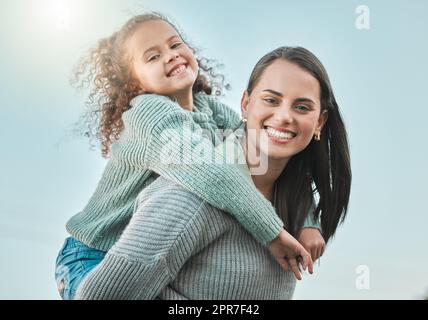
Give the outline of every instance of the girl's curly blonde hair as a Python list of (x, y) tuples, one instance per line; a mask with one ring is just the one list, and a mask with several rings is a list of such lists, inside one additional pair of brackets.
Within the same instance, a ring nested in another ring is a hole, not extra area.
[[(163, 15), (156, 12), (152, 12), (134, 16), (117, 32), (113, 33), (110, 37), (102, 39), (80, 59), (73, 72), (72, 83), (78, 90), (89, 86), (90, 90), (86, 103), (88, 109), (83, 116), (84, 135), (92, 140), (94, 137), (101, 142), (101, 152), (103, 157), (108, 158), (111, 144), (118, 139), (123, 128), (122, 114), (130, 108), (129, 102), (136, 96), (141, 94), (139, 84), (133, 76), (129, 58), (125, 49), (125, 43), (136, 30), (140, 24), (148, 21), (161, 20), (170, 24), (177, 32), (181, 36), (178, 28)], [(201, 92), (210, 95), (222, 95), (224, 89), (229, 89), (229, 85), (224, 83), (224, 76), (215, 72), (216, 68), (222, 66), (218, 64), (211, 66), (215, 60), (195, 56), (199, 66), (199, 72), (193, 87), (193, 94)], [(197, 50), (189, 46), (196, 56)]]

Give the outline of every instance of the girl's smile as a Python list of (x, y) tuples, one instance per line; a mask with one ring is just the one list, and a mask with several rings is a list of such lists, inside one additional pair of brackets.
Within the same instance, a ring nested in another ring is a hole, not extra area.
[(182, 72), (187, 70), (187, 64), (185, 63), (180, 63), (178, 64), (172, 68), (170, 72), (168, 72), (167, 77), (173, 77), (177, 75), (182, 74)]

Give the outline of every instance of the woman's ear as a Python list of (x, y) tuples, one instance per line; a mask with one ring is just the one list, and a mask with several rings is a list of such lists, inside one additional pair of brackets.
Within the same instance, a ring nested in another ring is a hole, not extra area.
[(321, 131), (328, 119), (328, 110), (323, 110), (320, 115), (320, 116), (318, 120), (317, 131), (321, 132)]
[(249, 96), (248, 91), (245, 90), (242, 96), (241, 101), (241, 114), (242, 118), (247, 118), (247, 109), (249, 101)]

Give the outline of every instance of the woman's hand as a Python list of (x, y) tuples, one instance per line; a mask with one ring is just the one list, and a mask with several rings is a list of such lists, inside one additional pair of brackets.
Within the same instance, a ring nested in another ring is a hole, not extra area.
[(297, 234), (297, 239), (310, 254), (313, 262), (314, 262), (322, 256), (324, 252), (326, 244), (324, 239), (319, 230), (315, 228), (304, 228)]
[(299, 281), (302, 277), (300, 272), (299, 263), (303, 264), (302, 265), (304, 270), (308, 269), (311, 275), (313, 272), (313, 264), (311, 256), (299, 242), (293, 236), (283, 229), (278, 236), (270, 243), (268, 247), (270, 251), (273, 255), (277, 261), (285, 271), (288, 271), (290, 267)]

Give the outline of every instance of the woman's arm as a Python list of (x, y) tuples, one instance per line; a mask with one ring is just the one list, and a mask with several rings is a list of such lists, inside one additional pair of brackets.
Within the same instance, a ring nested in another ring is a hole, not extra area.
[(312, 199), (312, 203), (308, 214), (306, 218), (302, 227), (302, 229), (305, 228), (312, 228), (317, 229), (321, 232), (322, 229), (321, 228), (320, 219), (316, 219), (315, 220), (314, 215), (316, 208), (316, 204), (314, 199)]
[(302, 227), (297, 235), (297, 239), (309, 253), (313, 262), (320, 258), (324, 253), (326, 245), (325, 241), (322, 235), (322, 230), (320, 222), (320, 218), (315, 220), (314, 213), (316, 209), (316, 205), (314, 201), (313, 201), (308, 215)]
[[(282, 229), (283, 224), (271, 204), (255, 187), (250, 177), (242, 172), (237, 163), (224, 164), (225, 155), (207, 139), (203, 137), (200, 126), (193, 121), (190, 112), (184, 110), (167, 98), (155, 95), (143, 95), (136, 100), (133, 108), (124, 114), (125, 129), (122, 143), (126, 144), (125, 148), (129, 153), (130, 160), (135, 166), (151, 170), (182, 186), (205, 200), (212, 205), (233, 215), (260, 243), (265, 244), (277, 237)], [(205, 159), (201, 154), (209, 155)]]

